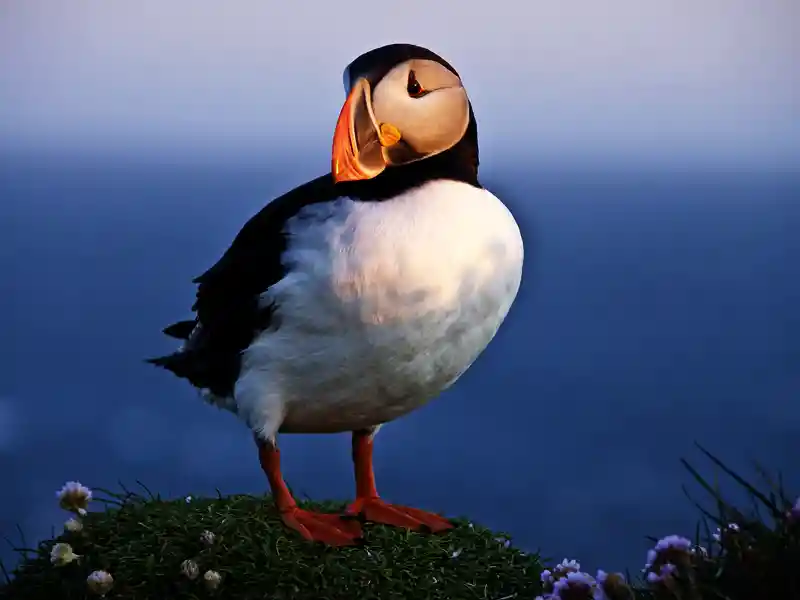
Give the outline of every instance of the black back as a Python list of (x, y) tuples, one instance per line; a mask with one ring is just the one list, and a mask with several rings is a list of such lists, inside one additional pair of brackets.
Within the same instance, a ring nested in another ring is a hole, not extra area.
[[(166, 328), (164, 334), (188, 341), (180, 352), (148, 361), (187, 379), (196, 387), (209, 389), (218, 396), (231, 396), (239, 375), (241, 354), (258, 334), (273, 324), (270, 319), (277, 307), (259, 307), (259, 296), (287, 274), (281, 258), (287, 246), (285, 223), (306, 206), (345, 197), (366, 201), (385, 201), (434, 179), (451, 179), (480, 187), (477, 176), (478, 162), (477, 125), (470, 104), (470, 121), (465, 135), (455, 146), (440, 154), (401, 166), (388, 168), (372, 180), (335, 183), (330, 173), (303, 184), (269, 203), (244, 225), (229, 248), (215, 265), (193, 280), (198, 286), (194, 305), (195, 319), (176, 323)], [(360, 77), (367, 73), (377, 81), (398, 63), (413, 58), (433, 58), (453, 70), (444, 60), (426, 49), (398, 43), (371, 51), (352, 62), (348, 70)]]

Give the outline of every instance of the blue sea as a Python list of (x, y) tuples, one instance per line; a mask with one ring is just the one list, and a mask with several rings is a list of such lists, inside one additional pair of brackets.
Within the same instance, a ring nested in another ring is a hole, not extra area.
[[(464, 516), (512, 535), (515, 545), (556, 558), (579, 558), (588, 568), (640, 569), (652, 535), (693, 534), (698, 515), (681, 486), (703, 498), (678, 459), (686, 457), (713, 480), (719, 475), (693, 445), (697, 441), (748, 476), (755, 461), (783, 474), (788, 488), (800, 492), (800, 175), (782, 172), (538, 169), (536, 164), (486, 170), (483, 180), (516, 215), (526, 240), (526, 267), (519, 299), (493, 344), (453, 388), (423, 409), (383, 428), (376, 444), (378, 489), (391, 501)], [(272, 167), (29, 158), (3, 161), (0, 170), (0, 475), (0, 532), (17, 544), (20, 526), (30, 547), (65, 521), (53, 494), (67, 479), (116, 490), (140, 481), (165, 496), (266, 492), (250, 432), (232, 416), (205, 405), (185, 383), (141, 361), (172, 349), (160, 328), (187, 316), (195, 292), (190, 280), (216, 261), (243, 223), (269, 199), (319, 173), (296, 166)], [(287, 481), (297, 493), (317, 499), (348, 498), (353, 494), (348, 435), (282, 436)], [(9, 546), (0, 551), (6, 564), (15, 562)]]

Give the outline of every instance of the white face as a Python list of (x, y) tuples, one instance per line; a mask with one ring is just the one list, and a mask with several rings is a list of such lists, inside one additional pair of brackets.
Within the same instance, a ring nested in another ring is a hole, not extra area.
[(460, 78), (438, 62), (427, 60), (413, 59), (400, 64), (387, 73), (374, 88), (371, 95), (373, 114), (378, 124), (390, 123), (401, 132), (403, 140), (416, 152), (427, 157), (447, 150), (455, 145), (463, 136), (469, 124), (469, 100)]

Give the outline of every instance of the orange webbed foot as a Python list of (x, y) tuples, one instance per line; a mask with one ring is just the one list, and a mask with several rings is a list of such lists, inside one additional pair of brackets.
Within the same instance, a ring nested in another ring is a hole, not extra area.
[(361, 527), (359, 523), (350, 519), (342, 518), (342, 515), (316, 512), (305, 510), (295, 506), (281, 511), (281, 517), (284, 524), (289, 528), (299, 532), (306, 540), (321, 542), (330, 546), (351, 546), (360, 544), (363, 540)]
[(366, 498), (358, 498), (345, 510), (345, 516), (354, 517), (360, 516), (369, 522), (406, 528), (415, 531), (426, 531), (436, 533), (451, 529), (455, 526), (448, 520), (437, 514), (414, 508), (391, 504), (386, 502), (379, 497), (368, 497)]

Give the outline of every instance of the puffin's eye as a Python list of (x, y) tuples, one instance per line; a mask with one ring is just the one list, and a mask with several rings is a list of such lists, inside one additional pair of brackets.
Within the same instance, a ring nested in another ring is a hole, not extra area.
[(410, 70), (408, 75), (407, 88), (407, 92), (410, 97), (415, 98), (419, 98), (427, 93), (422, 86), (418, 81), (413, 70)]

